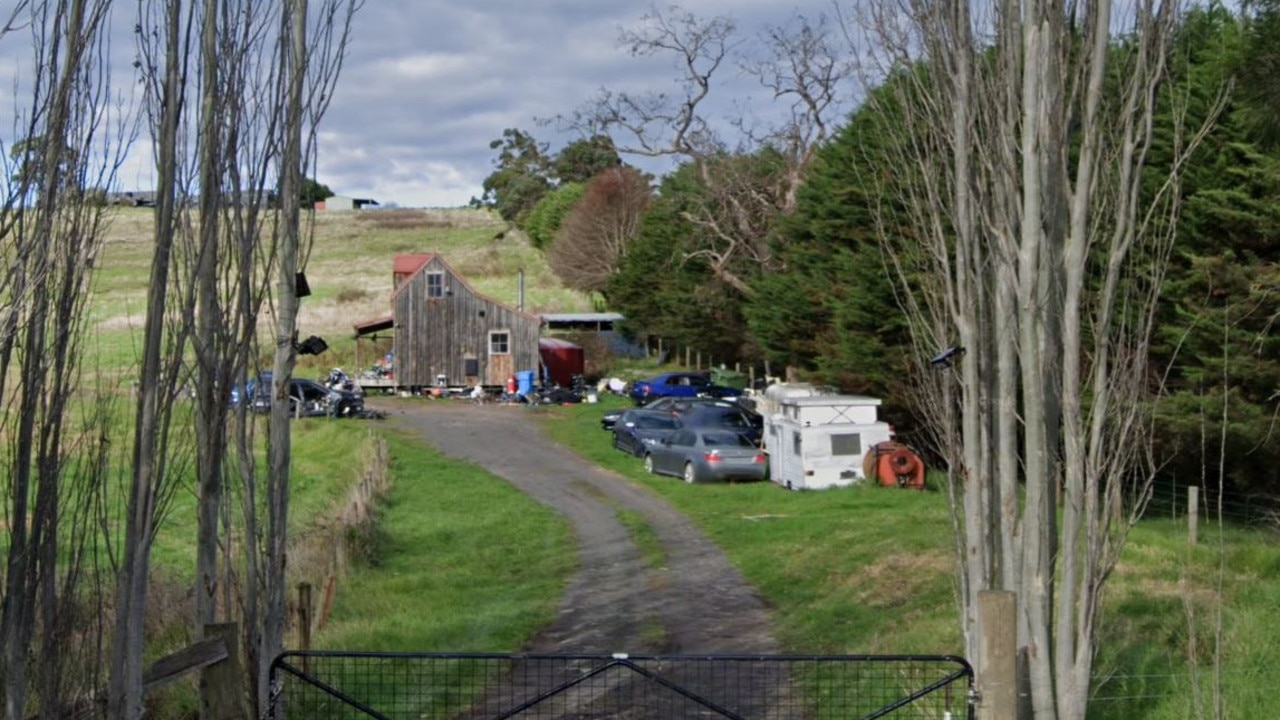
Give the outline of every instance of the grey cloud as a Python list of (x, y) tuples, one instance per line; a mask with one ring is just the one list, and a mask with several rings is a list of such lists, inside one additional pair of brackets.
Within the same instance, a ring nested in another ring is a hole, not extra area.
[[(509, 127), (524, 128), (556, 149), (572, 138), (554, 127), (537, 125), (536, 119), (571, 113), (604, 87), (636, 92), (672, 90), (675, 73), (669, 58), (634, 58), (617, 45), (619, 27), (636, 23), (651, 5), (620, 0), (482, 0), (466, 3), (449, 0), (368, 0), (357, 17), (342, 76), (321, 129), (317, 178), (344, 194), (366, 195), (406, 205), (458, 205), (478, 194), (494, 155), (487, 145)], [(729, 14), (736, 18), (744, 38), (751, 38), (762, 23), (785, 23), (795, 10), (774, 0), (691, 0), (684, 5), (698, 15)], [(136, 82), (133, 74), (135, 5), (117, 3), (112, 35), (111, 57), (117, 86)], [(766, 110), (771, 102), (731, 67), (722, 76), (729, 85), (717, 88), (718, 103), (727, 110), (733, 97), (755, 96), (752, 106)], [(0, 43), (0, 66), (13, 68), (29, 62), (30, 50), (15, 33)], [(130, 182), (140, 183), (148, 160), (143, 151), (129, 167)], [(829, 12), (829, 0), (802, 0), (807, 13)], [(3, 93), (13, 86), (0, 87), (0, 105), (4, 105)]]

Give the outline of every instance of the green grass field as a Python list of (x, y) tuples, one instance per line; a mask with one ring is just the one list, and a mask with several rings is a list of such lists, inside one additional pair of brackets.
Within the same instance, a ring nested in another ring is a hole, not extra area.
[(550, 510), (526, 498), (504, 481), (465, 463), (448, 459), (414, 439), (390, 434), (392, 492), (381, 508), (369, 556), (361, 559), (347, 579), (340, 581), (331, 623), (320, 636), (321, 647), (349, 650), (409, 651), (509, 651), (521, 648), (534, 632), (553, 618), (565, 578), (577, 562), (569, 527)]
[[(779, 638), (791, 653), (958, 653), (961, 648), (953, 591), (953, 559), (947, 507), (942, 494), (865, 488), (793, 494), (768, 483), (694, 486), (644, 474), (637, 460), (611, 449), (597, 421), (606, 405), (625, 401), (606, 396), (601, 404), (538, 409), (533, 413), (554, 439), (664, 497), (689, 516), (725, 551), (774, 608)], [(374, 530), (356, 544), (362, 550), (336, 588), (332, 613), (314, 643), (327, 648), (397, 650), (519, 650), (551, 616), (574, 558), (571, 536), (561, 520), (493, 476), (442, 456), (420, 443), (390, 434), (391, 486)], [(1188, 549), (1184, 522), (1152, 519), (1136, 527), (1109, 587), (1090, 717), (1154, 720), (1211, 717), (1217, 692), (1232, 718), (1271, 717), (1266, 691), (1280, 673), (1280, 644), (1274, 641), (1280, 621), (1280, 549), (1273, 529), (1202, 526), (1198, 548)], [(517, 271), (526, 273), (527, 306), (536, 311), (588, 311), (590, 299), (562, 288), (537, 252), (488, 214), (457, 209), (319, 215), (306, 269), (314, 294), (301, 303), (300, 334), (325, 336), (332, 350), (299, 366), (298, 375), (318, 376), (334, 365), (354, 369), (353, 323), (388, 314), (392, 257), (399, 252), (439, 252), (483, 293), (514, 302)], [(131, 372), (140, 335), (150, 253), (151, 210), (117, 212), (93, 292), (86, 363), (109, 377)], [(306, 419), (295, 424), (291, 527), (303, 537), (342, 505), (358, 475), (359, 461), (373, 437), (387, 432), (375, 423)], [(188, 489), (176, 497), (155, 549), (158, 569), (178, 582), (190, 575), (194, 542), (194, 494)], [(660, 564), (664, 553), (639, 515), (619, 513), (650, 564)]]
[[(548, 434), (590, 460), (654, 490), (690, 516), (725, 551), (774, 608), (780, 641), (792, 653), (963, 653), (953, 592), (954, 564), (946, 499), (941, 493), (867, 487), (813, 492), (790, 492), (770, 483), (690, 486), (671, 478), (646, 475), (637, 459), (611, 448), (610, 435), (598, 428), (604, 408), (627, 401), (605, 395), (601, 404), (551, 408), (540, 415)], [(1216, 686), (1232, 718), (1271, 718), (1270, 686), (1280, 675), (1280, 647), (1275, 640), (1280, 621), (1280, 549), (1273, 529), (1202, 526), (1198, 547), (1189, 550), (1185, 521), (1150, 520), (1136, 526), (1108, 589), (1090, 718), (1160, 720), (1210, 716)], [(1215, 680), (1214, 660), (1222, 663)]]

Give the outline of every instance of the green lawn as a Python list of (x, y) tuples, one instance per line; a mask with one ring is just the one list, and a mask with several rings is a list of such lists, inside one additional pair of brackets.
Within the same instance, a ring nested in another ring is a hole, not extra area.
[[(605, 405), (625, 401), (605, 395), (600, 404), (531, 411), (558, 442), (656, 492), (692, 518), (729, 556), (774, 608), (778, 638), (791, 653), (959, 653), (961, 646), (953, 597), (953, 559), (947, 508), (942, 495), (871, 487), (795, 494), (768, 483), (694, 486), (644, 474), (638, 460), (612, 450), (597, 421)], [(336, 588), (332, 615), (314, 642), (329, 648), (396, 650), (518, 650), (550, 620), (575, 555), (570, 532), (557, 516), (487, 473), (441, 456), (416, 440), (390, 435), (391, 488), (374, 530), (354, 544), (362, 550)], [(1175, 520), (1144, 521), (1134, 531), (1107, 593), (1091, 718), (1167, 719), (1210, 716), (1216, 686), (1232, 718), (1269, 718), (1273, 712), (1267, 692), (1279, 669), (1280, 554), (1274, 529), (1202, 527), (1200, 547), (1188, 551), (1184, 526)], [(526, 306), (533, 311), (589, 311), (591, 299), (562, 287), (539, 254), (491, 214), (459, 210), (320, 214), (305, 270), (314, 294), (301, 302), (300, 335), (323, 335), (332, 349), (299, 365), (298, 375), (318, 377), (334, 365), (356, 370), (352, 323), (389, 314), (392, 256), (404, 252), (439, 252), (481, 292), (514, 303), (517, 271), (526, 273)], [(151, 209), (116, 211), (94, 285), (85, 353), (86, 379), (100, 373), (103, 383), (131, 376), (138, 352), (151, 252)], [(313, 418), (295, 423), (291, 523), (296, 539), (314, 531), (345, 503), (378, 424)], [(157, 569), (178, 607), (193, 565), (195, 491), (181, 488), (156, 542)], [(641, 545), (648, 563), (660, 564), (664, 552), (640, 516), (623, 512), (618, 516)]]
[[(646, 475), (637, 459), (611, 449), (609, 434), (598, 429), (603, 409), (627, 401), (605, 395), (601, 404), (551, 408), (540, 416), (550, 436), (587, 458), (655, 491), (691, 517), (724, 550), (775, 610), (779, 637), (788, 653), (963, 653), (953, 595), (953, 558), (946, 500), (941, 493), (867, 487), (811, 492), (790, 492), (770, 483), (690, 486), (673, 479)], [(1212, 716), (1215, 686), (1232, 718), (1270, 718), (1274, 712), (1269, 688), (1280, 676), (1280, 650), (1275, 628), (1280, 627), (1280, 550), (1275, 529), (1201, 527), (1199, 547), (1188, 549), (1185, 522), (1151, 519), (1136, 526), (1107, 591), (1090, 718), (1160, 720)], [(1215, 681), (1215, 658), (1221, 662)]]
[(412, 651), (511, 651), (519, 649), (553, 618), (566, 577), (577, 562), (570, 528), (556, 513), (528, 498), (502, 480), (468, 464), (444, 457), (418, 440), (389, 433), (392, 489), (379, 511), (379, 521), (370, 552), (339, 585), (332, 621), (320, 638), (321, 646), (349, 650)]

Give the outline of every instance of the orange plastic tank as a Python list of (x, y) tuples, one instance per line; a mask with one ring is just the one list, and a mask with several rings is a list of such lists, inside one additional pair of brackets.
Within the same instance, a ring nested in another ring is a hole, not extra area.
[(887, 487), (897, 487), (924, 490), (925, 486), (925, 465), (921, 457), (905, 445), (891, 441), (879, 443), (871, 447), (864, 456), (863, 466), (864, 474), (869, 479), (874, 478), (881, 485)]

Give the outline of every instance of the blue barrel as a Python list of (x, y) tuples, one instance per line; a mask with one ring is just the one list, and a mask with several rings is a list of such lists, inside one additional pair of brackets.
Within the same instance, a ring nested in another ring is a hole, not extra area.
[(527, 396), (532, 393), (534, 382), (536, 375), (536, 371), (520, 371), (515, 373), (517, 381), (517, 395)]

